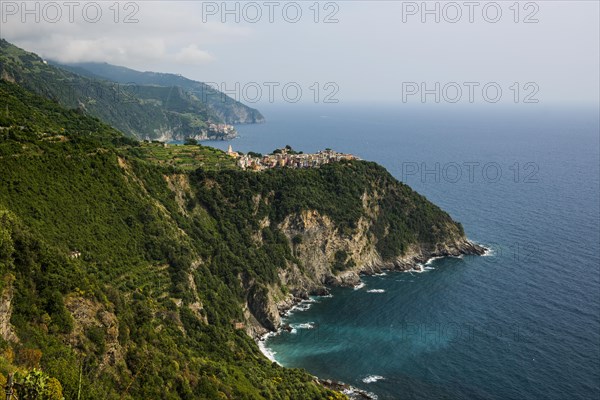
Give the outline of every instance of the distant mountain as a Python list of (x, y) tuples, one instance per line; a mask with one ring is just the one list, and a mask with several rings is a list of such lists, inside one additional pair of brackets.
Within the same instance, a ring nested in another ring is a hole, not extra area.
[[(15, 83), (54, 101), (67, 108), (76, 109), (95, 117), (129, 135), (141, 139), (154, 139), (165, 140), (190, 138), (201, 139), (228, 139), (235, 136), (235, 131), (218, 125), (227, 121), (195, 95), (178, 86), (161, 86), (127, 85), (115, 82), (81, 68), (69, 67), (69, 70), (50, 64), (35, 54), (28, 52), (0, 39), (0, 79)], [(230, 114), (235, 114), (234, 110), (240, 110), (240, 116), (255, 113), (255, 122), (263, 117), (255, 110), (246, 111), (243, 104), (232, 104)]]
[(216, 115), (226, 123), (231, 124), (261, 123), (265, 120), (258, 110), (249, 107), (202, 82), (195, 81), (176, 74), (151, 72), (142, 72), (127, 68), (106, 63), (80, 63), (68, 65), (60, 65), (61, 67), (89, 77), (101, 77), (122, 84), (151, 85), (166, 87), (180, 87), (191, 93), (202, 102), (206, 104), (212, 113)]

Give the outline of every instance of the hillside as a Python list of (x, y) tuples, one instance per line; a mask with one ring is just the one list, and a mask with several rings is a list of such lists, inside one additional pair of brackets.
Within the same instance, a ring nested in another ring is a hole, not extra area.
[[(223, 161), (223, 153), (201, 146), (161, 148), (124, 138), (112, 128), (80, 112), (67, 110), (8, 82), (0, 81), (0, 310), (0, 381), (12, 370), (38, 367), (58, 381), (65, 398), (100, 399), (296, 399), (341, 398), (341, 394), (325, 389), (304, 371), (282, 368), (266, 360), (251, 337), (280, 326), (279, 311), (297, 299), (326, 289), (325, 284), (355, 284), (359, 272), (387, 268), (408, 269), (415, 261), (434, 255), (476, 253), (481, 250), (467, 241), (461, 227), (444, 212), (373, 163), (358, 161), (329, 164), (317, 169), (246, 172)], [(186, 166), (166, 161), (184, 158)]]
[(100, 77), (123, 84), (134, 84), (146, 86), (179, 87), (189, 92), (206, 104), (212, 113), (228, 124), (235, 124), (258, 123), (264, 122), (264, 118), (258, 110), (250, 108), (204, 83), (192, 80), (176, 74), (149, 72), (142, 72), (127, 68), (104, 63), (81, 63), (61, 66), (80, 74), (92, 77)]
[[(95, 117), (129, 135), (139, 139), (180, 140), (189, 137), (197, 139), (228, 139), (232, 136), (213, 128), (211, 124), (223, 123), (225, 119), (216, 113), (201, 99), (180, 87), (172, 86), (165, 87), (121, 84), (96, 76), (85, 76), (49, 64), (38, 56), (20, 49), (4, 40), (0, 40), (0, 79), (16, 83), (47, 98), (51, 99), (68, 108), (78, 109), (87, 114)], [(231, 109), (245, 109), (243, 105), (231, 105)]]

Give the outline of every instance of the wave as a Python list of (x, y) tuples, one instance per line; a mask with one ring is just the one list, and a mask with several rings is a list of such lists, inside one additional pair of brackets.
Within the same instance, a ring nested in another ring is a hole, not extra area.
[(365, 283), (361, 281), (359, 284), (354, 286), (354, 290), (358, 290), (361, 289), (367, 285)]
[(278, 364), (278, 365), (282, 365), (274, 358), (277, 353), (266, 346), (266, 342), (268, 338), (277, 335), (277, 332), (268, 332), (259, 339), (257, 343), (260, 350), (269, 360)]
[(342, 393), (349, 397), (350, 399), (365, 398), (365, 394), (369, 399), (377, 400), (378, 396), (375, 394), (370, 392), (366, 392), (362, 390), (359, 390), (353, 387), (349, 387), (342, 390)]
[(371, 289), (366, 292), (370, 293), (385, 293), (385, 290), (383, 289)]
[(471, 241), (472, 243), (482, 247), (484, 249), (484, 253), (480, 256), (486, 257), (484, 256), (491, 256), (495, 255), (495, 253), (494, 249), (490, 246), (485, 245), (482, 243), (472, 240)]
[(284, 317), (288, 317), (294, 313), (294, 312), (298, 311), (300, 312), (309, 310), (313, 304), (318, 303), (319, 301), (313, 298), (308, 298), (310, 299), (303, 300), (293, 306), (284, 313)]
[(430, 265), (435, 261), (439, 259), (445, 258), (441, 256), (435, 256), (437, 257), (432, 257), (426, 261), (427, 262), (423, 265), (427, 266)]
[(366, 377), (361, 380), (365, 383), (372, 383), (376, 382), (380, 380), (384, 380), (385, 378), (381, 376), (375, 375), (370, 375)]
[(411, 269), (406, 272), (413, 273), (421, 273), (425, 272), (425, 269), (423, 265), (421, 264), (417, 264)]
[(314, 322), (306, 322), (308, 323), (291, 324), (290, 327), (292, 327), (293, 330), (302, 329), (312, 329), (315, 327)]

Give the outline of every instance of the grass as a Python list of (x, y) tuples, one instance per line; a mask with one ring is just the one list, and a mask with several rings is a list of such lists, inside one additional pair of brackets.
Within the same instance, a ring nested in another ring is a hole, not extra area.
[(170, 144), (166, 147), (161, 143), (143, 143), (138, 147), (129, 150), (135, 152), (135, 155), (147, 161), (164, 166), (169, 166), (186, 171), (191, 171), (200, 168), (207, 170), (213, 170), (237, 169), (235, 159), (229, 156), (225, 152), (211, 147), (199, 145), (176, 145)]

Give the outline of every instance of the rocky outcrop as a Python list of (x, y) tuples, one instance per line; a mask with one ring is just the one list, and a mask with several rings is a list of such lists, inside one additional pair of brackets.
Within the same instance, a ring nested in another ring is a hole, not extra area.
[(12, 308), (13, 290), (12, 283), (10, 280), (7, 285), (4, 289), (0, 295), (0, 335), (5, 341), (14, 342), (19, 342), (19, 339), (16, 334), (15, 330), (10, 321), (12, 314)]
[(260, 324), (268, 330), (275, 330), (279, 324), (278, 311), (277, 306), (273, 300), (269, 291), (266, 287), (259, 286), (252, 287), (248, 296), (248, 305), (251, 312)]
[(330, 379), (318, 379), (317, 377), (316, 381), (320, 384), (328, 388), (342, 393), (346, 395), (349, 399), (354, 400), (376, 400), (377, 396), (373, 394), (344, 383), (343, 382), (328, 380)]
[(72, 332), (67, 339), (73, 347), (82, 349), (89, 346), (89, 340), (85, 337), (90, 328), (96, 328), (102, 331), (105, 343), (105, 347), (102, 356), (101, 369), (108, 365), (113, 365), (123, 362), (124, 351), (118, 340), (119, 332), (119, 327), (118, 320), (115, 314), (107, 309), (101, 304), (86, 298), (75, 296), (67, 296), (65, 304), (73, 317), (74, 323), (74, 327)]
[[(418, 243), (411, 245), (403, 255), (392, 259), (383, 259), (376, 249), (377, 239), (370, 229), (375, 217), (379, 211), (376, 201), (364, 201), (365, 215), (359, 219), (357, 226), (351, 233), (341, 232), (329, 217), (313, 210), (306, 210), (296, 214), (290, 215), (281, 222), (278, 227), (288, 238), (293, 255), (299, 260), (298, 264), (291, 263), (279, 271), (280, 284), (289, 291), (287, 295), (281, 295), (281, 287), (252, 289), (248, 298), (247, 308), (254, 316), (260, 327), (250, 323), (248, 333), (254, 336), (265, 329), (271, 331), (278, 329), (281, 324), (281, 316), (296, 303), (312, 294), (320, 294), (327, 293), (327, 286), (357, 286), (360, 282), (360, 275), (378, 273), (385, 270), (402, 271), (410, 270), (434, 257), (457, 256), (468, 254), (483, 254), (486, 249), (471, 242), (461, 235), (450, 236), (445, 241), (437, 243)], [(345, 258), (342, 262), (343, 268), (335, 270), (334, 266), (340, 266), (340, 254)]]

